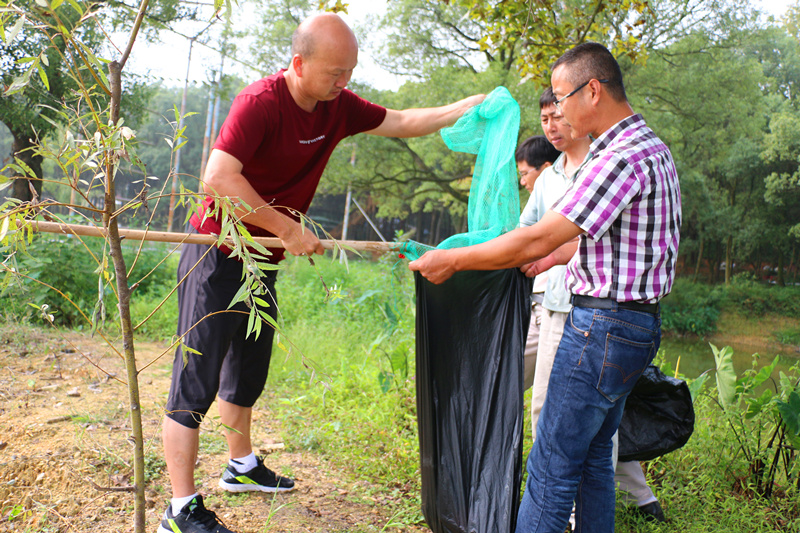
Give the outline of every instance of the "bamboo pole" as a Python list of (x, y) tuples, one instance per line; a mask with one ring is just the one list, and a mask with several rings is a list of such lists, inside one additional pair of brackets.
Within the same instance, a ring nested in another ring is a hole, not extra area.
[[(135, 241), (143, 241), (213, 245), (217, 243), (219, 237), (212, 235), (194, 234), (175, 232), (149, 231), (119, 228), (119, 233), (122, 238)], [(71, 234), (82, 236), (107, 237), (105, 228), (93, 226), (40, 221), (29, 221), (30, 227), (35, 231), (48, 233)], [(372, 241), (337, 240), (321, 240), (322, 247), (327, 250), (338, 248), (377, 253), (384, 253), (399, 250), (401, 244)], [(284, 248), (279, 238), (272, 237), (253, 237), (254, 242), (268, 248)]]

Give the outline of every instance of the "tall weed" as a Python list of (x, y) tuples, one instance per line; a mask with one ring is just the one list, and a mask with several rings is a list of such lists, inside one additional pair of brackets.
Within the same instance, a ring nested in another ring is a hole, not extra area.
[[(281, 404), (289, 446), (321, 452), (343, 468), (351, 469), (357, 463), (359, 475), (416, 498), (418, 461), (414, 384), (414, 328), (413, 279), (404, 264), (396, 265), (396, 258), (388, 256), (379, 265), (357, 260), (349, 261), (349, 270), (342, 265), (321, 260), (312, 269), (304, 258), (289, 259), (286, 270), (280, 273), (277, 289), (283, 329), (290, 352), (287, 357), (275, 352), (268, 388), (271, 400)], [(335, 296), (327, 299), (320, 276)]]

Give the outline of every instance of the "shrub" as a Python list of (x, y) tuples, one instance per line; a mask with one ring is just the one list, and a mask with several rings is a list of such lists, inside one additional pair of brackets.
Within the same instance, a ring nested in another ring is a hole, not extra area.
[(697, 283), (684, 279), (677, 279), (673, 287), (672, 293), (662, 301), (662, 327), (664, 331), (680, 334), (693, 334), (701, 336), (715, 333), (719, 316), (719, 310), (716, 296), (708, 285)]
[(758, 283), (754, 280), (743, 276), (735, 276), (729, 286), (720, 285), (714, 288), (713, 295), (719, 302), (722, 307), (747, 315), (763, 316), (768, 313), (775, 313), (795, 317), (800, 317), (800, 287), (783, 287)]
[[(7, 314), (19, 317), (29, 317), (40, 322), (43, 315), (31, 306), (39, 308), (46, 304), (55, 324), (77, 328), (89, 326), (83, 315), (91, 319), (101, 295), (110, 321), (116, 321), (116, 298), (112, 289), (114, 273), (109, 261), (104, 259), (105, 240), (94, 238), (83, 238), (83, 245), (76, 237), (42, 234), (36, 235), (26, 251), (17, 253), (14, 268), (22, 275), (7, 279), (0, 296), (0, 303)], [(163, 262), (169, 251), (167, 246), (149, 243), (139, 253), (137, 243), (124, 243), (123, 250), (128, 268), (134, 267), (129, 274), (131, 284), (139, 282), (134, 295), (165, 293), (175, 284), (176, 253)]]
[(680, 334), (692, 334), (703, 336), (714, 333), (717, 327), (717, 321), (722, 309), (747, 316), (762, 316), (768, 313), (773, 313), (791, 317), (800, 317), (800, 287), (783, 287), (762, 284), (753, 279), (750, 274), (735, 275), (730, 285), (713, 286), (702, 283), (696, 283), (684, 278), (676, 279), (671, 294), (662, 301), (662, 326), (665, 331)]

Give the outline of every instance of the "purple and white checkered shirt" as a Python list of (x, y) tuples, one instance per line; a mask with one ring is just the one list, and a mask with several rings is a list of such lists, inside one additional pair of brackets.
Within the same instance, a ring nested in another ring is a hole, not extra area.
[(678, 177), (670, 151), (645, 123), (641, 115), (635, 114), (619, 122), (594, 141), (590, 147), (591, 158), (577, 175), (572, 186), (552, 208), (584, 230), (577, 253), (567, 267), (567, 288), (573, 294), (624, 301), (655, 303), (670, 292), (673, 283), (678, 249), (681, 220), (681, 204)]

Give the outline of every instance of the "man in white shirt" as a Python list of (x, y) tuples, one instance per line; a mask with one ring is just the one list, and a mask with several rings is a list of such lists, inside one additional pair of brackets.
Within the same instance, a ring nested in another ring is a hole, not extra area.
[[(521, 185), (531, 194), (538, 177), (557, 160), (561, 154), (549, 141), (544, 135), (535, 135), (523, 141), (517, 149), (515, 155)], [(531, 299), (531, 318), (528, 330), (524, 354), (524, 390), (530, 389), (534, 381), (534, 373), (540, 339), (540, 332), (543, 310), (542, 305), (547, 284), (547, 273), (541, 273), (534, 278)], [(520, 226), (528, 225), (525, 221), (530, 218), (529, 210), (534, 206), (530, 199), (520, 217)]]
[[(588, 137), (572, 139), (571, 128), (554, 105), (555, 99), (549, 87), (540, 98), (540, 115), (542, 128), (546, 138), (561, 154), (552, 166), (545, 167), (532, 187), (531, 195), (520, 218), (520, 226), (534, 225), (554, 203), (563, 196), (576, 173), (586, 159), (590, 142)], [(555, 265), (546, 272), (548, 278), (541, 307), (541, 322), (533, 383), (533, 389), (531, 407), (533, 438), (536, 439), (536, 426), (545, 397), (553, 361), (561, 336), (568, 312), (571, 306), (565, 285), (566, 267), (562, 265)], [(539, 273), (537, 280), (543, 275)]]

